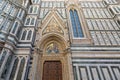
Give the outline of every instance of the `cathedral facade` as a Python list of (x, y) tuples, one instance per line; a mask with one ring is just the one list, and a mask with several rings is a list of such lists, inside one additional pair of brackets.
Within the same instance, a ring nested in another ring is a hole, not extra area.
[(120, 0), (0, 0), (0, 80), (120, 80)]

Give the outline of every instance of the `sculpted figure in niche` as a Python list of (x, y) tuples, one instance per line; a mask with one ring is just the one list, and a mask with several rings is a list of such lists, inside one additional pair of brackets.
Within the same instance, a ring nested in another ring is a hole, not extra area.
[(59, 53), (58, 45), (56, 43), (52, 43), (47, 46), (46, 51), (48, 54), (53, 53)]

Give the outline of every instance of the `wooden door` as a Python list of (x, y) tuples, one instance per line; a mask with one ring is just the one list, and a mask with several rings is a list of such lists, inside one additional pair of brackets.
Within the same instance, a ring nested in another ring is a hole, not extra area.
[(41, 80), (62, 80), (62, 65), (60, 61), (45, 61), (43, 68), (43, 79)]

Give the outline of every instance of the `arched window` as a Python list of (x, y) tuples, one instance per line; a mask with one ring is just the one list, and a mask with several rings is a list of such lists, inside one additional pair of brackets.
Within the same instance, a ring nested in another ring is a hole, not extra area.
[(34, 25), (35, 19), (36, 18), (32, 18), (31, 23), (31, 25)]
[(31, 14), (33, 10), (33, 6), (31, 6), (30, 11)]
[(5, 79), (10, 68), (10, 64), (12, 59), (12, 55), (9, 55), (9, 56), (6, 63), (4, 67), (4, 69), (1, 76), (2, 79)]
[(26, 25), (29, 25), (30, 21), (30, 18), (27, 18), (26, 23)]
[(38, 12), (37, 11), (37, 6), (35, 6), (34, 9), (34, 13)]
[(0, 25), (3, 21), (4, 17), (0, 15)]
[(15, 59), (14, 63), (10, 76), (10, 80), (14, 80), (14, 77), (16, 73), (17, 68), (19, 60), (18, 58), (16, 59)]
[(7, 13), (9, 13), (11, 6), (11, 5), (8, 1), (5, 6), (4, 11)]
[(4, 51), (0, 58), (0, 69), (4, 61), (5, 57), (7, 53), (8, 52)]
[(27, 31), (25, 30), (23, 33), (21, 40), (25, 40), (26, 35)]
[(18, 15), (19, 18), (23, 17), (22, 16), (22, 11), (23, 13), (22, 9), (20, 9)]
[(25, 59), (24, 57), (21, 61), (18, 73), (16, 80), (21, 80), (23, 71), (24, 69), (25, 63)]
[(15, 22), (12, 32), (14, 34), (18, 26), (18, 22)]
[(2, 30), (7, 31), (8, 31), (10, 25), (10, 21), (6, 21), (2, 26)]
[(28, 33), (27, 40), (30, 40), (31, 38), (32, 33), (31, 29)]
[(74, 9), (75, 10), (70, 10), (70, 15), (72, 26), (74, 37), (80, 37), (80, 38), (84, 37), (84, 36), (81, 25), (77, 11)]
[(14, 15), (16, 11), (15, 7), (13, 6), (10, 11), (9, 13), (11, 16), (15, 16)]

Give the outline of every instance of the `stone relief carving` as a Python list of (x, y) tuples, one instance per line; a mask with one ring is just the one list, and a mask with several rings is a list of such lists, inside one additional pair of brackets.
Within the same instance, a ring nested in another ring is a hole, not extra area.
[(54, 20), (56, 19), (52, 19), (48, 25), (44, 30), (42, 34), (43, 34), (43, 35), (47, 33), (54, 32), (62, 34), (64, 34), (63, 31), (60, 26), (57, 22), (57, 21)]

